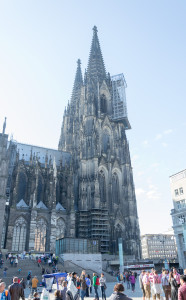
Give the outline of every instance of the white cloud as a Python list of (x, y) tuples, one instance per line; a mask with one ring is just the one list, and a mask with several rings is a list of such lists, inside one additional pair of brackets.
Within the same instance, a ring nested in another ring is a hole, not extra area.
[(164, 130), (162, 133), (158, 133), (155, 137), (155, 140), (159, 140), (163, 138), (164, 135), (167, 135), (172, 133), (174, 131), (171, 129), (166, 129), (168, 130)]
[(174, 131), (171, 129), (167, 129), (169, 130), (166, 130), (162, 133), (166, 134), (170, 134)]
[(163, 142), (162, 145), (163, 147), (167, 147), (169, 145), (167, 143)]
[(162, 138), (164, 136), (161, 134), (157, 134), (155, 138), (155, 140), (158, 140)]
[(149, 184), (148, 188), (149, 189), (145, 190), (142, 188), (136, 188), (135, 193), (136, 191), (136, 196), (138, 197), (142, 196), (144, 201), (155, 201), (160, 199), (161, 197), (161, 195), (156, 186), (152, 184)]
[(135, 190), (136, 196), (141, 196), (139, 195), (145, 194), (145, 190), (141, 188), (136, 188)]

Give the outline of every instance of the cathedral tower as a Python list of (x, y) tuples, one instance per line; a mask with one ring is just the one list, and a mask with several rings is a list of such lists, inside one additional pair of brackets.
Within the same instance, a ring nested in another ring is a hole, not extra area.
[(77, 63), (77, 68), (71, 100), (66, 109), (65, 108), (58, 149), (64, 151), (69, 151), (72, 155), (73, 180), (74, 192), (74, 207), (76, 214), (76, 237), (89, 238), (95, 240), (100, 240), (102, 253), (117, 253), (118, 249), (118, 238), (122, 238), (124, 251), (125, 254), (132, 254), (139, 258), (140, 254), (140, 236), (135, 193), (129, 148), (126, 135), (126, 130), (131, 128), (127, 116), (125, 93), (126, 83), (123, 74), (116, 75), (111, 77), (106, 71), (99, 42), (96, 25), (93, 29), (93, 36), (87, 70), (82, 80), (81, 63), (79, 59)]

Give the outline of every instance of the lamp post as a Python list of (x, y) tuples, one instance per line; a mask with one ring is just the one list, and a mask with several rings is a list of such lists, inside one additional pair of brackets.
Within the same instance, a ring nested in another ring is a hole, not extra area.
[(169, 268), (169, 262), (168, 262), (166, 257), (165, 244), (166, 238), (163, 234), (162, 236), (162, 240), (159, 241), (162, 242), (163, 246), (164, 258), (164, 267), (167, 271)]

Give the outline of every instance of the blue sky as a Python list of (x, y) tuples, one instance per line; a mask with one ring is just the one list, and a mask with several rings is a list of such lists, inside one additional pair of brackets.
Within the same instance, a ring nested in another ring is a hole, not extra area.
[(98, 33), (106, 68), (113, 75), (123, 72), (128, 85), (127, 92), (128, 115), (132, 128), (127, 134), (130, 146), (141, 231), (143, 233), (156, 233), (164, 231), (171, 227), (170, 209), (173, 207), (170, 192), (169, 176), (181, 170), (186, 168), (185, 155), (186, 142), (185, 138), (186, 122), (185, 114), (186, 84), (186, 41), (185, 37), (186, 27), (186, 1), (161, 0), (153, 1), (138, 0), (98, 1), (61, 1), (35, 1), (10, 1), (0, 1), (0, 126), (2, 127), (4, 116), (7, 116), (7, 133), (12, 134), (17, 141), (53, 148), (57, 148), (64, 108), (70, 98), (76, 69), (76, 62), (79, 57), (82, 61), (83, 74), (87, 65), (92, 35), (92, 28), (95, 24), (98, 28)]

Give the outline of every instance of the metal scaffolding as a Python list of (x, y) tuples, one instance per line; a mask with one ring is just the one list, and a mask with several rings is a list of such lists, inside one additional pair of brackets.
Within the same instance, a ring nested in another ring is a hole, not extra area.
[(125, 129), (129, 129), (131, 128), (130, 124), (128, 120), (127, 113), (126, 96), (125, 89), (127, 86), (123, 73), (117, 75), (111, 76), (112, 88), (112, 96), (113, 116), (113, 121), (122, 120), (124, 121)]

